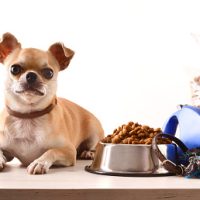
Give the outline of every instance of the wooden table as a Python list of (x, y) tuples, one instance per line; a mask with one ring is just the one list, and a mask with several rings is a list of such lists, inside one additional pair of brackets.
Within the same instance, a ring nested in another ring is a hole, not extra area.
[(31, 175), (27, 174), (26, 169), (20, 166), (19, 163), (10, 163), (4, 171), (0, 172), (0, 200), (14, 200), (18, 199), (23, 200), (41, 199), (50, 200), (62, 200), (67, 199), (73, 200), (77, 199), (86, 200), (122, 200), (146, 200), (144, 199), (153, 200), (157, 199), (162, 200), (186, 200), (200, 199), (200, 179), (189, 179), (182, 177), (171, 176), (165, 177), (123, 177), (99, 175), (89, 173), (84, 171), (84, 167), (92, 162), (90, 161), (78, 161), (76, 166), (65, 168), (56, 168), (50, 169), (49, 173), (44, 175)]

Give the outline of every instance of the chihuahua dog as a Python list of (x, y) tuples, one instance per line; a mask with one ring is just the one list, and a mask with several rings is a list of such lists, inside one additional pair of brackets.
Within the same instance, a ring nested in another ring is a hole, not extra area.
[(24, 166), (27, 166), (27, 170), (29, 174), (43, 174), (47, 172), (52, 165), (71, 166), (76, 164), (76, 158), (89, 159), (93, 158), (93, 151), (96, 145), (103, 137), (103, 130), (101, 124), (93, 114), (76, 104), (68, 100), (61, 98), (57, 98), (56, 93), (58, 72), (64, 70), (69, 64), (74, 54), (74, 52), (60, 43), (56, 43), (50, 46), (47, 52), (33, 48), (21, 48), (21, 45), (15, 37), (9, 33), (5, 33), (2, 37), (0, 44), (0, 62), (6, 67), (5, 98), (5, 107), (0, 116), (0, 170), (6, 166), (5, 163), (11, 160), (15, 157), (19, 159)]

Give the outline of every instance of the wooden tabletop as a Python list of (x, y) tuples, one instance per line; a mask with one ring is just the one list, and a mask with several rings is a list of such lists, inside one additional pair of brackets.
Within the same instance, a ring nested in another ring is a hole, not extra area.
[(75, 199), (88, 200), (93, 199), (98, 200), (114, 199), (116, 200), (123, 199), (127, 200), (132, 199), (136, 200), (139, 199), (146, 199), (150, 200), (157, 199), (164, 199), (169, 198), (171, 200), (177, 199), (186, 200), (200, 199), (200, 179), (190, 179), (182, 177), (173, 176), (157, 177), (126, 177), (114, 176), (98, 175), (87, 172), (84, 169), (85, 165), (90, 165), (91, 161), (77, 161), (77, 166), (65, 168), (54, 168), (44, 175), (31, 175), (27, 174), (26, 168), (21, 167), (19, 163), (15, 162), (8, 164), (4, 171), (0, 172), (0, 200), (8, 199), (10, 200), (15, 199), (26, 200), (30, 198), (33, 199), (52, 199), (56, 200), (63, 199)]

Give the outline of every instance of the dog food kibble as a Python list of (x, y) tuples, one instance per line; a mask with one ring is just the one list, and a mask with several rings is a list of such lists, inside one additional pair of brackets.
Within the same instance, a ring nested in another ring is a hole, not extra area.
[[(161, 132), (161, 130), (162, 129), (158, 128), (155, 129), (145, 125), (141, 125), (137, 123), (131, 122), (127, 123), (129, 124), (125, 124), (121, 126), (114, 130), (112, 135), (109, 135), (102, 140), (103, 143), (126, 144), (151, 144), (154, 136)], [(169, 144), (172, 142), (167, 138), (163, 138), (158, 140), (158, 144)]]

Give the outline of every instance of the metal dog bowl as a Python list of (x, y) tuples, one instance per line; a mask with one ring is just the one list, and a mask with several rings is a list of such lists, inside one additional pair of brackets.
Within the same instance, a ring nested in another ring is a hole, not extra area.
[[(97, 144), (95, 156), (93, 161), (91, 165), (85, 167), (85, 170), (92, 173), (109, 175), (126, 176), (161, 176), (174, 175), (163, 168), (162, 164), (157, 157), (153, 151), (151, 145), (135, 144), (119, 144), (103, 143), (101, 142)], [(170, 145), (171, 152), (172, 156), (176, 157), (177, 153), (177, 148), (175, 144), (162, 144), (158, 146), (162, 153), (168, 158), (169, 146)]]

